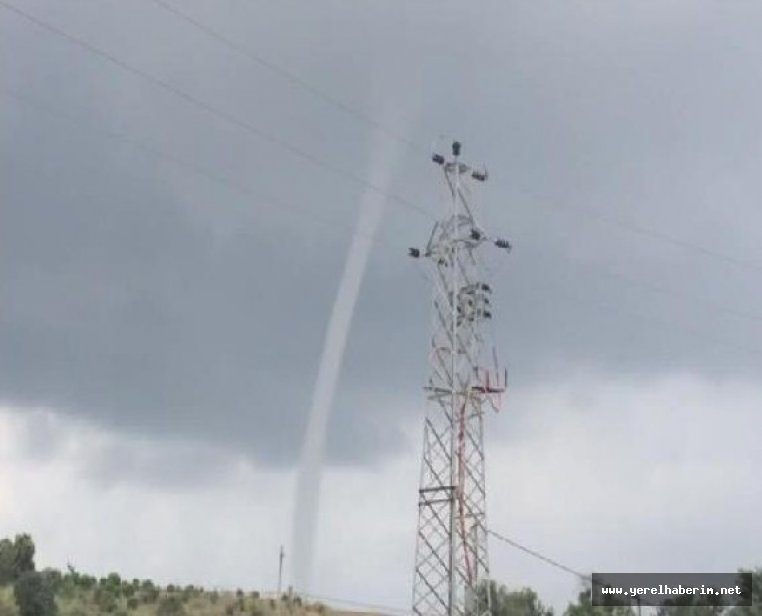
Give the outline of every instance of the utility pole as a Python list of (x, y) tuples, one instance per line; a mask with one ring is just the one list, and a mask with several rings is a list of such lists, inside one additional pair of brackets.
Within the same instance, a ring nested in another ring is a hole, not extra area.
[(279, 554), (279, 564), (278, 575), (277, 592), (278, 602), (281, 598), (282, 584), (282, 579), (284, 559), (285, 557), (284, 548), (281, 544)]
[(432, 161), (441, 167), (450, 198), (445, 216), (434, 225), (425, 249), (411, 248), (408, 253), (414, 258), (426, 258), (429, 262), (433, 280), (433, 322), (429, 355), (430, 371), (425, 389), (427, 400), (419, 491), (419, 512), (413, 590), (413, 612), (419, 616), (485, 616), (490, 614), (490, 596), (483, 584), (489, 579), (487, 542), (484, 440), (484, 412), (489, 406), (498, 411), (508, 375), (498, 369), (495, 349), (488, 343), (484, 325), (491, 316), (491, 288), (486, 281), (480, 260), (480, 252), (489, 245), (509, 252), (510, 244), (504, 239), (491, 238), (479, 224), (470, 197), (469, 185), (474, 181), (485, 182), (488, 174), (461, 162), (461, 143), (454, 142), (449, 160), (435, 152)]

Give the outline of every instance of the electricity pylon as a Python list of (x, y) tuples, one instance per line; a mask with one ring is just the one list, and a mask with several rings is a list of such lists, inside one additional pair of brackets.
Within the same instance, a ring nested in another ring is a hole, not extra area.
[(491, 288), (485, 279), (479, 257), (482, 248), (491, 245), (510, 251), (507, 240), (490, 238), (478, 224), (470, 198), (469, 186), (473, 180), (484, 182), (488, 174), (460, 161), (460, 143), (454, 141), (450, 160), (437, 153), (431, 158), (441, 167), (450, 196), (447, 215), (434, 225), (425, 249), (410, 248), (410, 257), (429, 259), (433, 281), (433, 327), (429, 357), (430, 371), (425, 389), (427, 398), (419, 495), (419, 510), (413, 591), (413, 612), (419, 616), (489, 616), (490, 599), (484, 583), (489, 577), (487, 542), (484, 439), (484, 412), (489, 406), (497, 410), (506, 387), (507, 373), (499, 374), (494, 348), (486, 340), (484, 322), (491, 318)]

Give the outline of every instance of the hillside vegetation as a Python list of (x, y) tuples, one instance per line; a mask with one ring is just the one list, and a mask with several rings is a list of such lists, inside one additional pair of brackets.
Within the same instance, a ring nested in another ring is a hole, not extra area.
[[(50, 569), (36, 571), (34, 559), (35, 547), (30, 535), (17, 535), (14, 540), (0, 539), (0, 616), (315, 616), (367, 616), (371, 615), (337, 611), (319, 603), (309, 603), (296, 596), (266, 597), (257, 592), (207, 590), (194, 586), (158, 586), (150, 580), (122, 579), (116, 572), (100, 578), (80, 573), (70, 566), (66, 572)], [(554, 610), (541, 602), (536, 592), (528, 588), (513, 591), (490, 580), (481, 590), (490, 595), (492, 616), (553, 616)], [(663, 607), (656, 611), (656, 616), (762, 616), (762, 568), (752, 572), (752, 606), (730, 608), (693, 606), (687, 603), (677, 607)], [(640, 616), (632, 606), (610, 607), (592, 607), (589, 587), (580, 593), (576, 602), (570, 603), (561, 614), (565, 616)]]
[(205, 590), (195, 586), (158, 586), (150, 580), (122, 579), (116, 572), (100, 578), (81, 573), (70, 567), (65, 573), (51, 568), (36, 572), (34, 561), (34, 543), (28, 535), (18, 535), (14, 540), (6, 539), (0, 540), (0, 616), (100, 616), (107, 614), (122, 616), (331, 616), (340, 614), (319, 603), (305, 603), (298, 597), (289, 598), (285, 595), (279, 599), (262, 597), (259, 592)]

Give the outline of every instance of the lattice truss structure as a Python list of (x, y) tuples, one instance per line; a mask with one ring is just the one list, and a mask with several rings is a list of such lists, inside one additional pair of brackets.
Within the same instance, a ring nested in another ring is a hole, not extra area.
[(484, 438), (484, 415), (487, 408), (498, 409), (506, 384), (506, 374), (499, 375), (495, 351), (485, 338), (486, 321), (492, 317), (490, 303), (491, 289), (485, 280), (479, 258), (482, 247), (492, 245), (509, 250), (508, 241), (488, 237), (478, 224), (469, 198), (471, 181), (485, 181), (488, 175), (459, 161), (460, 143), (454, 142), (450, 160), (436, 153), (432, 158), (442, 169), (450, 198), (448, 216), (435, 224), (425, 250), (410, 248), (410, 256), (428, 259), (433, 279), (433, 329), (430, 352), (430, 371), (426, 387), (427, 401), (419, 495), (419, 509), (413, 595), (413, 611), (420, 616), (482, 616), (490, 612), (489, 597), (482, 584), (489, 578), (487, 542)]

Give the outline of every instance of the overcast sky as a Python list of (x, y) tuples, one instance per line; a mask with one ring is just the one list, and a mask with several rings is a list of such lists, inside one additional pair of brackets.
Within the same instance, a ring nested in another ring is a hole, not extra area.
[[(363, 191), (373, 144), (387, 137), (418, 145), (398, 147), (389, 201), (358, 302), (330, 428), (315, 592), (407, 608), (410, 603), (430, 291), (405, 248), (424, 243), (434, 218), (443, 212), (441, 181), (426, 155), (431, 143), (462, 139), (466, 158), (489, 167), (491, 179), (474, 194), (489, 229), (513, 242), (514, 252), (489, 257), (495, 291), (494, 334), (512, 386), (502, 412), (488, 419), (488, 499), (491, 527), (581, 570), (721, 570), (762, 564), (760, 408), (762, 404), (762, 212), (762, 68), (762, 6), (751, 2), (313, 2), (167, 1), (265, 61), (258, 64), (152, 2), (7, 0), (10, 4), (91, 46), (89, 50), (0, 5), (0, 535), (32, 531), (43, 564), (209, 585), (274, 588), (278, 545), (289, 541), (292, 485), (325, 328)], [(534, 585), (546, 600), (562, 606), (577, 590), (576, 580), (493, 541), (493, 574), (510, 586)], [(385, 118), (382, 134), (366, 119)]]

